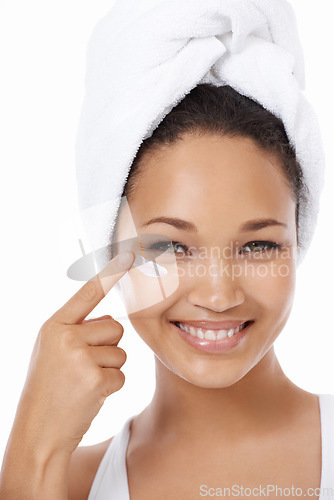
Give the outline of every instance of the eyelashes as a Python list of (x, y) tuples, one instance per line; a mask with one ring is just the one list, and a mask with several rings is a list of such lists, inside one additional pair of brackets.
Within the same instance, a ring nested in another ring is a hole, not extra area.
[[(146, 252), (146, 258), (137, 254), (135, 261), (137, 269), (142, 273), (152, 278), (162, 277), (168, 273), (168, 266), (176, 261), (181, 261), (181, 259), (186, 258), (191, 255), (187, 246), (177, 241), (166, 240), (153, 243), (146, 247), (140, 244), (140, 252)], [(277, 253), (282, 249), (282, 245), (272, 241), (254, 240), (248, 242), (241, 247), (238, 253), (243, 258), (254, 258), (259, 257), (261, 261), (272, 257), (273, 252)], [(160, 256), (159, 265), (155, 260)], [(163, 262), (166, 267), (161, 265)]]
[[(269, 241), (251, 241), (253, 242), (246, 243), (242, 248), (248, 247), (249, 248), (252, 246), (250, 245), (255, 245), (264, 247), (260, 252), (261, 252), (268, 249), (275, 249), (279, 250), (281, 249), (281, 245), (280, 244)], [(248, 250), (245, 252), (250, 252), (253, 250)], [(260, 251), (258, 250), (255, 252), (259, 252)]]
[[(264, 240), (254, 240), (247, 243), (241, 247), (240, 251), (241, 255), (254, 254), (261, 254), (269, 250), (281, 251), (281, 245), (275, 242)], [(189, 248), (185, 245), (177, 241), (159, 241), (152, 244), (147, 248), (141, 250), (158, 250), (162, 252), (170, 252), (174, 254), (179, 258), (178, 254), (182, 253), (181, 257), (187, 257), (189, 253)], [(182, 249), (180, 253), (180, 249)]]
[[(178, 252), (174, 250), (181, 247), (181, 248), (186, 249), (184, 253), (188, 253), (188, 248), (187, 246), (176, 241), (166, 242), (162, 242), (162, 241), (154, 244), (149, 247), (149, 250), (160, 250), (160, 249), (164, 251), (172, 250), (174, 252), (172, 253), (176, 253)], [(172, 245), (172, 249), (171, 248)]]

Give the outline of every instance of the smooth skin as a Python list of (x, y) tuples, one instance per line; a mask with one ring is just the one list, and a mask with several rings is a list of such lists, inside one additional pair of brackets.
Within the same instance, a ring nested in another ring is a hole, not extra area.
[[(159, 233), (176, 242), (175, 253), (179, 274), (179, 285), (176, 291), (158, 303), (153, 302), (157, 282), (132, 268), (120, 282), (125, 303), (133, 311), (129, 316), (133, 327), (155, 355), (156, 387), (152, 402), (133, 420), (127, 455), (128, 480), (131, 500), (154, 498), (168, 500), (200, 498), (200, 485), (231, 487), (235, 484), (255, 488), (262, 484), (273, 484), (283, 488), (320, 488), (321, 448), (320, 419), (318, 396), (295, 386), (283, 372), (275, 353), (273, 344), (287, 322), (293, 303), (296, 274), (296, 244), (295, 202), (290, 186), (276, 158), (258, 149), (250, 138), (210, 136), (205, 135), (185, 135), (181, 141), (143, 159), (144, 168), (133, 193), (128, 200), (138, 234)], [(228, 319), (254, 320), (253, 326), (240, 345), (229, 351), (214, 354), (200, 351), (183, 340), (169, 321), (187, 319), (220, 321)], [(160, 216), (178, 218), (196, 225), (197, 232), (178, 228), (166, 223), (144, 224), (151, 219)], [(287, 226), (273, 225), (250, 231), (239, 230), (245, 222), (261, 218), (282, 221)], [(210, 265), (219, 265), (219, 260), (226, 265), (239, 264), (242, 271), (234, 279), (226, 274), (209, 272)], [(249, 242), (260, 241), (278, 242), (282, 249), (268, 257), (266, 252), (255, 252)], [(233, 248), (238, 245), (244, 253), (231, 258), (208, 251), (214, 248)], [(135, 299), (152, 295), (152, 306), (135, 311)], [(201, 266), (197, 274), (188, 272), (190, 257)], [(207, 248), (207, 258), (200, 259), (197, 249)], [(254, 273), (247, 271), (246, 263), (253, 266)], [(119, 226), (119, 236), (127, 230)]]
[[(131, 500), (192, 500), (200, 497), (200, 486), (231, 487), (235, 484), (250, 488), (265, 484), (276, 484), (280, 487), (319, 488), (321, 472), (321, 441), (318, 397), (294, 385), (283, 372), (275, 355), (273, 344), (287, 322), (293, 304), (296, 266), (294, 251), (296, 247), (295, 201), (277, 159), (258, 149), (251, 139), (187, 135), (180, 141), (144, 158), (145, 166), (129, 202), (137, 233), (159, 233), (189, 248), (223, 248), (238, 243), (246, 251), (248, 242), (266, 240), (279, 242), (285, 251), (270, 259), (264, 254), (257, 259), (250, 253), (241, 260), (269, 269), (271, 263), (284, 264), (288, 272), (284, 275), (248, 275), (243, 266), (240, 276), (233, 280), (225, 275), (207, 273), (191, 276), (187, 271), (186, 253), (176, 252), (179, 283), (177, 291), (141, 310), (136, 298), (153, 296), (157, 282), (134, 269), (118, 277), (132, 326), (155, 354), (156, 388), (152, 401), (132, 422), (126, 461)], [(85, 292), (74, 299), (76, 313), (69, 322), (72, 307), (43, 325), (44, 349), (36, 351), (13, 429), (5, 466), (4, 485), (14, 488), (18, 477), (22, 477), (20, 495), (2, 497), (6, 500), (33, 498), (24, 489), (35, 488), (37, 500), (44, 497), (53, 500), (86, 500), (99, 464), (112, 438), (93, 446), (81, 447), (77, 445), (108, 394), (120, 388), (124, 381), (119, 369), (125, 357), (108, 350), (102, 357), (96, 357), (88, 342), (100, 332), (102, 345), (112, 345), (121, 338), (121, 327), (103, 319), (89, 325), (80, 323), (99, 301), (99, 293), (90, 299)], [(251, 319), (255, 322), (243, 343), (228, 352), (214, 354), (198, 351), (183, 340), (169, 321), (184, 319), (202, 320)], [(193, 233), (162, 223), (143, 226), (147, 220), (157, 216), (176, 217), (193, 223), (198, 229)], [(269, 226), (256, 231), (241, 232), (239, 226), (258, 217), (282, 220), (287, 226)], [(64, 384), (55, 402), (47, 398), (45, 406), (33, 394), (40, 391), (45, 395), (59, 383)], [(41, 424), (44, 438), (37, 443), (24, 434), (26, 414), (29, 429), (36, 435)], [(86, 366), (73, 374), (69, 369), (79, 352)], [(78, 393), (79, 413), (73, 414), (70, 387)], [(43, 426), (42, 422), (52, 414), (50, 408), (65, 408), (63, 413)], [(54, 356), (55, 366), (64, 368), (60, 374), (49, 368), (49, 356)], [(119, 240), (129, 232), (125, 222), (118, 227)], [(219, 263), (216, 256), (200, 261), (205, 266)], [(61, 352), (56, 347), (56, 331), (63, 340)], [(24, 470), (31, 453), (37, 463)], [(107, 382), (101, 371), (108, 370)], [(101, 368), (101, 362), (114, 369)]]

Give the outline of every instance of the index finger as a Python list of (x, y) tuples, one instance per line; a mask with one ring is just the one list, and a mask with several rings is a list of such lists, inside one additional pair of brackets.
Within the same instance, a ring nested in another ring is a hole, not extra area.
[(130, 251), (124, 251), (111, 260), (99, 273), (84, 284), (63, 306), (52, 315), (50, 319), (59, 322), (67, 324), (75, 324), (81, 322), (96, 306), (129, 269), (134, 261), (134, 254)]

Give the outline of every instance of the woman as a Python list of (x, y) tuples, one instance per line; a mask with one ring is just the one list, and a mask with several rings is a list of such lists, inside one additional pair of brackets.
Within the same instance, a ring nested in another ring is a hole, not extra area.
[[(301, 196), (306, 196), (300, 167), (293, 154), (280, 120), (259, 105), (228, 87), (216, 87), (206, 84), (195, 88), (165, 119), (141, 148), (124, 191), (139, 235), (161, 234), (163, 250), (174, 253), (180, 277), (177, 290), (164, 300), (143, 309), (133, 302), (143, 292), (151, 294), (152, 280), (133, 268), (127, 273), (132, 286), (123, 288), (124, 301), (136, 311), (128, 315), (134, 328), (156, 355), (156, 390), (151, 403), (132, 420), (126, 460), (130, 498), (197, 498), (221, 488), (249, 488), (255, 497), (258, 485), (273, 485), (293, 495), (292, 486), (314, 497), (328, 462), (322, 463), (319, 397), (296, 386), (284, 373), (275, 355), (273, 344), (288, 319), (293, 301), (298, 240), (298, 208)], [(97, 470), (112, 439), (91, 447), (75, 448), (106, 396), (120, 388), (124, 381), (120, 369), (125, 360), (124, 351), (116, 346), (122, 334), (122, 325), (107, 318), (88, 324), (81, 321), (103, 295), (87, 284), (42, 327), (37, 344), (9, 450), (6, 481), (19, 466), (17, 445), (31, 441), (25, 434), (34, 435), (32, 446), (36, 455), (36, 436), (38, 432), (38, 463), (31, 464), (32, 476), (24, 487), (35, 486), (37, 499), (42, 491), (52, 491), (51, 498), (66, 498), (66, 477), (69, 470), (69, 499), (87, 498)], [(124, 268), (117, 275), (103, 277), (105, 289), (125, 274)], [(104, 498), (98, 480), (89, 498)], [(108, 379), (93, 377), (98, 366), (109, 372)], [(128, 228), (124, 222), (117, 227), (117, 241)], [(167, 219), (160, 222), (144, 223), (158, 217)], [(211, 340), (218, 330), (222, 340)], [(60, 388), (58, 394), (51, 390), (55, 383)], [(225, 272), (220, 272), (219, 261), (223, 261)], [(63, 371), (55, 375), (58, 366), (63, 366)], [(73, 403), (78, 410), (72, 417)], [(211, 250), (221, 249), (221, 256)], [(120, 483), (121, 492), (128, 485)]]
[[(307, 191), (300, 166), (280, 120), (256, 102), (240, 94), (228, 86), (219, 87), (203, 84), (196, 87), (169, 113), (138, 151), (123, 193), (127, 202), (121, 209), (116, 230), (116, 243), (128, 242), (129, 224), (134, 223), (140, 246), (134, 240), (130, 242), (131, 260), (121, 265), (117, 257), (108, 264), (97, 280), (90, 281), (43, 325), (39, 333), (5, 457), (0, 491), (4, 498), (99, 499), (183, 498), (190, 499), (222, 494), (223, 487), (240, 494), (247, 487), (247, 496), (259, 496), (260, 486), (273, 486), (266, 494), (289, 497), (303, 495), (326, 498), (319, 488), (329, 485), (334, 444), (328, 441), (330, 426), (320, 427), (332, 410), (333, 399), (304, 391), (289, 380), (281, 368), (275, 354), (273, 344), (285, 325), (292, 307), (299, 239), (299, 206), (307, 201)], [(121, 388), (125, 380), (121, 370), (126, 358), (124, 351), (117, 346), (123, 331), (122, 325), (106, 316), (93, 321), (84, 319), (119, 280), (131, 323), (156, 356), (156, 390), (151, 403), (139, 414), (129, 419), (120, 434), (98, 445), (82, 448), (77, 446), (107, 396)], [(131, 267), (138, 253), (150, 261), (152, 253), (159, 266), (162, 285), (177, 284), (176, 289), (162, 300), (155, 300), (157, 280)], [(145, 246), (153, 234), (162, 238)]]

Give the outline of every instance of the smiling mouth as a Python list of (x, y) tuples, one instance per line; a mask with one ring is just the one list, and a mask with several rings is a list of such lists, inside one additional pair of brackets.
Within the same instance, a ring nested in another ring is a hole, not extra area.
[(236, 327), (236, 328), (216, 330), (211, 329), (197, 328), (177, 321), (171, 322), (183, 331), (195, 337), (200, 339), (211, 340), (220, 340), (226, 338), (230, 338), (246, 328), (254, 321), (247, 321)]

